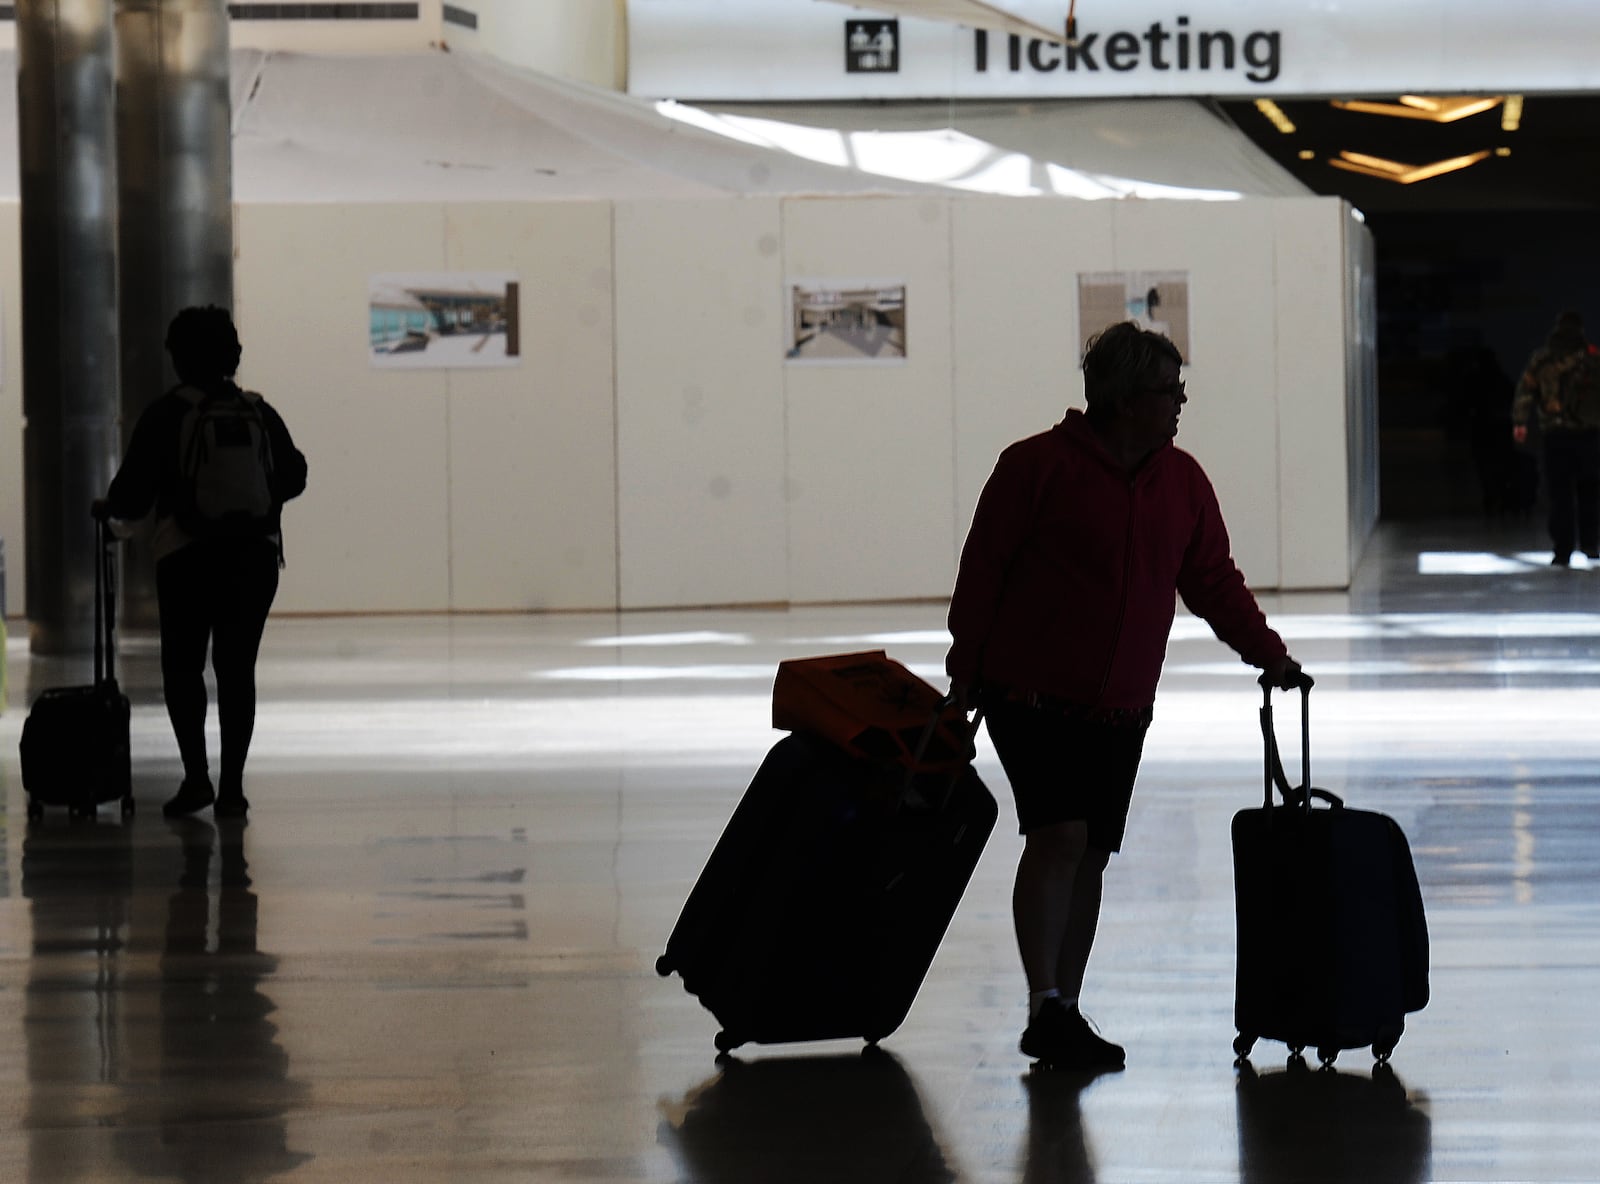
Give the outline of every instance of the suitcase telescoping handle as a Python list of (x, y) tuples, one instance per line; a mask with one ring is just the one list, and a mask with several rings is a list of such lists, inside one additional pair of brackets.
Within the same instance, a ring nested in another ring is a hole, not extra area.
[(109, 524), (105, 518), (96, 516), (96, 557), (94, 679), (96, 686), (116, 686), (115, 663), (116, 578), (114, 540)]
[[(950, 708), (957, 705), (958, 699), (953, 695), (946, 695), (936, 705), (921, 733), (913, 754), (911, 766), (907, 768), (900, 796), (901, 806), (913, 792), (917, 765), (921, 764), (928, 748), (941, 722)], [(939, 811), (943, 811), (969, 765), (964, 765), (951, 775), (938, 806)], [(978, 706), (968, 722), (971, 734), (968, 741), (975, 746), (976, 735), (982, 719), (982, 707)]]
[(1315, 681), (1310, 675), (1301, 674), (1298, 684), (1301, 700), (1301, 780), (1298, 786), (1290, 787), (1282, 763), (1274, 727), (1271, 683), (1265, 674), (1258, 680), (1263, 690), (1263, 704), (1259, 713), (1264, 745), (1264, 807), (1270, 811), (1273, 804), (1273, 793), (1275, 785), (1287, 804), (1299, 807), (1309, 814), (1313, 799), (1320, 799), (1335, 807), (1342, 806), (1342, 799), (1326, 790), (1313, 787), (1311, 782), (1309, 704), (1310, 693)]

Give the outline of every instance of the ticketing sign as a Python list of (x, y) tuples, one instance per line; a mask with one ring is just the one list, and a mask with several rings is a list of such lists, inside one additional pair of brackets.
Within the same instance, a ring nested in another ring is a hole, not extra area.
[(1290, 0), (1076, 0), (1075, 38), (1065, 41), (1069, 0), (992, 0), (989, 5), (1043, 30), (1061, 29), (1060, 37), (1038, 37), (905, 15), (916, 4), (849, 5), (818, 0), (629, 0), (629, 93), (647, 97), (733, 101), (1172, 96), (1283, 97), (1416, 93), (1582, 92), (1600, 89), (1600, 0), (1340, 0), (1297, 3)]

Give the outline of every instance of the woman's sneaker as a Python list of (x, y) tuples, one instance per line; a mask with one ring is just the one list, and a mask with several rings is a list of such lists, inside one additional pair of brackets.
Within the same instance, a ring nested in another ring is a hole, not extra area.
[(163, 815), (168, 818), (180, 818), (189, 816), (211, 805), (215, 799), (215, 792), (208, 778), (186, 778), (181, 783), (177, 793), (162, 805)]
[(249, 809), (249, 803), (242, 793), (220, 793), (216, 800), (213, 813), (217, 819), (242, 819), (247, 817)]
[(1056, 997), (1046, 1000), (1023, 1033), (1020, 1043), (1021, 1052), (1053, 1068), (1068, 1069), (1116, 1069), (1125, 1066), (1125, 1049), (1100, 1036), (1076, 1008), (1069, 1008)]

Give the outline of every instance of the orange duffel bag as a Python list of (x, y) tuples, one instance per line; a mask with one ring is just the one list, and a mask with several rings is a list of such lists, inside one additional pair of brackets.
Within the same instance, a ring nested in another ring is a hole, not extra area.
[(974, 758), (973, 728), (959, 707), (880, 649), (875, 651), (783, 661), (778, 667), (773, 694), (773, 727), (820, 736), (854, 755), (882, 764), (897, 764), (917, 772), (957, 772)]

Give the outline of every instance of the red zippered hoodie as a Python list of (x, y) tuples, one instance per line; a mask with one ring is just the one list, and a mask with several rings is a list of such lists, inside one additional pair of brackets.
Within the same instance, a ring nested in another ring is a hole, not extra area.
[(954, 642), (945, 664), (952, 681), (973, 686), (984, 684), (1043, 694), (1092, 708), (1145, 708), (1153, 702), (1178, 598), (1251, 665), (1263, 667), (1288, 653), (1282, 640), (1269, 626), (1231, 556), (1229, 540), (1212, 486), (1195, 458), (1168, 443), (1130, 475), (1107, 452), (1081, 411), (1074, 409), (1054, 428), (1011, 445), (1001, 455), (981, 495), (961, 559), (948, 619)]

